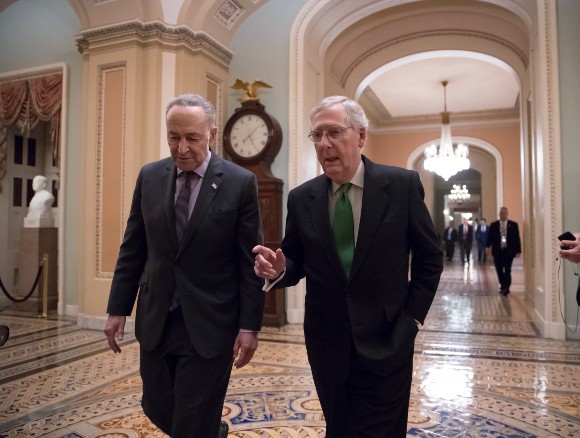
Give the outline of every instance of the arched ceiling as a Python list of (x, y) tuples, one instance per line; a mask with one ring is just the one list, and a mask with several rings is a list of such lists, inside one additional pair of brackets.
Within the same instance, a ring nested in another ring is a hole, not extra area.
[[(480, 51), (478, 43), (492, 41), (526, 68), (530, 41), (535, 37), (529, 34), (535, 19), (535, 2), (528, 0), (439, 0), (433, 1), (389, 0), (309, 0), (303, 8), (315, 11), (305, 40), (313, 47), (319, 47), (320, 55), (326, 59), (325, 70), (342, 86), (353, 80), (357, 98), (367, 102), (373, 121), (380, 126), (381, 121), (438, 114), (443, 108), (442, 80), (447, 80), (447, 108), (453, 113), (477, 113), (502, 110), (517, 112), (521, 86), (513, 67)], [(84, 29), (138, 19), (144, 22), (160, 20), (172, 25), (186, 25), (196, 31), (203, 31), (227, 47), (240, 24), (269, 0), (79, 0), (68, 0), (80, 19)], [(449, 47), (449, 41), (461, 39), (470, 40), (469, 49)], [(16, 0), (0, 0), (0, 11), (11, 4)], [(390, 52), (393, 59), (380, 59), (381, 50)], [(406, 52), (396, 53), (396, 44), (407, 45)], [(419, 34), (431, 41), (429, 46), (422, 45), (426, 39), (413, 41)], [(369, 64), (367, 58), (374, 58)]]
[[(348, 93), (356, 86), (355, 97), (363, 103), (376, 128), (396, 127), (398, 119), (404, 120), (433, 117), (444, 109), (442, 80), (447, 80), (447, 109), (456, 114), (463, 113), (478, 118), (493, 117), (518, 118), (521, 79), (528, 65), (530, 23), (535, 19), (533, 2), (464, 0), (439, 0), (428, 2), (391, 2), (390, 6), (354, 21), (343, 8), (337, 11), (335, 3), (330, 2), (319, 12), (320, 20), (314, 19), (309, 31), (308, 41), (321, 48), (319, 54), (325, 58), (325, 70)], [(318, 28), (323, 21), (331, 31), (324, 32)], [(338, 21), (330, 22), (333, 12)], [(365, 2), (377, 6), (378, 2)]]

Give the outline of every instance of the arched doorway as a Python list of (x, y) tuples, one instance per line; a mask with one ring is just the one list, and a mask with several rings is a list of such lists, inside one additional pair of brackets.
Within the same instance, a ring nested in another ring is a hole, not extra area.
[[(385, 65), (407, 56), (437, 50), (464, 50), (496, 58), (513, 70), (519, 83), (519, 98), (517, 104), (516, 129), (512, 129), (510, 162), (514, 162), (517, 154), (518, 172), (506, 172), (502, 165), (495, 177), (504, 178), (503, 185), (521, 187), (521, 195), (502, 200), (518, 207), (522, 220), (527, 216), (525, 199), (529, 192), (524, 181), (527, 175), (523, 172), (528, 158), (522, 151), (527, 150), (531, 131), (526, 129), (529, 109), (522, 101), (530, 96), (531, 79), (529, 65), (531, 28), (535, 28), (536, 7), (522, 8), (510, 0), (501, 6), (482, 1), (477, 12), (469, 7), (474, 5), (468, 2), (457, 2), (452, 6), (440, 4), (413, 4), (402, 1), (387, 8), (382, 2), (373, 2), (373, 7), (338, 12), (330, 2), (313, 0), (306, 5), (296, 20), (291, 37), (289, 152), (289, 183), (290, 189), (318, 172), (315, 158), (309, 149), (303, 146), (309, 144), (305, 137), (308, 124), (308, 111), (323, 95), (340, 94), (355, 96), (365, 77)], [(288, 313), (290, 321), (302, 321), (304, 286), (298, 286), (288, 294)], [(334, 29), (331, 33), (322, 35), (315, 32), (316, 24), (324, 15), (326, 27)], [(437, 136), (436, 132), (423, 135), (423, 142), (418, 141), (401, 155), (407, 158), (417, 145)], [(486, 137), (457, 129), (452, 135), (479, 137)], [(446, 15), (444, 28), (435, 17)], [(508, 29), (517, 30), (518, 37), (507, 35)], [(496, 195), (496, 206), (503, 198)], [(533, 278), (535, 274), (530, 271), (526, 277)], [(420, 126), (416, 131), (425, 131), (425, 126)], [(530, 237), (524, 233), (524, 242)], [(454, 14), (446, 16), (452, 8)], [(472, 24), (478, 22), (475, 30)], [(368, 41), (362, 41), (365, 34)]]

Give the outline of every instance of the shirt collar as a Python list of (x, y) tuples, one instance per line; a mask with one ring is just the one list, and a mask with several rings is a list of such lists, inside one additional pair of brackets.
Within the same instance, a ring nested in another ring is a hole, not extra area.
[[(352, 179), (349, 181), (352, 185), (360, 188), (364, 188), (364, 170), (365, 172), (364, 162), (361, 160), (356, 172)], [(336, 194), (341, 185), (336, 183), (332, 180), (332, 195)]]
[[(209, 163), (211, 159), (211, 150), (209, 150), (204, 160), (198, 168), (194, 169), (194, 173), (198, 175), (199, 177), (204, 178), (206, 172), (209, 165)], [(177, 168), (177, 176), (179, 177), (183, 171), (183, 170)]]

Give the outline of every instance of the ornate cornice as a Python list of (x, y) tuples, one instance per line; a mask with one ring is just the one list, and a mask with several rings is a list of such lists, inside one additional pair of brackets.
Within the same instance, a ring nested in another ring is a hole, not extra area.
[(84, 57), (91, 53), (138, 45), (143, 48), (158, 47), (163, 50), (176, 52), (184, 50), (192, 53), (203, 52), (209, 55), (215, 60), (227, 68), (233, 56), (233, 52), (203, 31), (194, 31), (186, 26), (171, 26), (158, 21), (154, 21), (145, 23), (139, 20), (119, 23), (108, 26), (83, 30), (75, 39), (79, 51)]
[[(451, 114), (451, 126), (468, 126), (470, 127), (491, 124), (496, 125), (510, 123), (520, 123), (520, 111), (516, 108), (512, 109), (508, 108), (482, 111), (460, 112)], [(398, 131), (439, 128), (441, 125), (441, 114), (436, 114), (400, 117), (384, 118), (380, 119), (371, 114), (368, 116), (373, 122), (372, 131)]]
[(27, 80), (39, 77), (55, 74), (63, 74), (64, 65), (55, 66), (37, 70), (26, 71), (22, 71), (15, 73), (11, 73), (4, 75), (0, 75), (0, 82), (10, 82), (22, 80)]

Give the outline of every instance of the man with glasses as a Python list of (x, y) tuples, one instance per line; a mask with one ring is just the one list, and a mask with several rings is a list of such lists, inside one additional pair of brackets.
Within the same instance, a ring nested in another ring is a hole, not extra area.
[(423, 200), (424, 192), (417, 172), (374, 163), (361, 154), (366, 141), (368, 121), (361, 106), (347, 97), (334, 96), (323, 99), (310, 113), (312, 131), (309, 135), (324, 173), (289, 192), (285, 235), (281, 247), (275, 251), (256, 245), (255, 273), (266, 280), (265, 288), (293, 286), (305, 276), (307, 288), (304, 327), (308, 358), (327, 425), (326, 438), (359, 437), (405, 437), (413, 366), (414, 339), (432, 303), (443, 267), (442, 253), (431, 218)]

